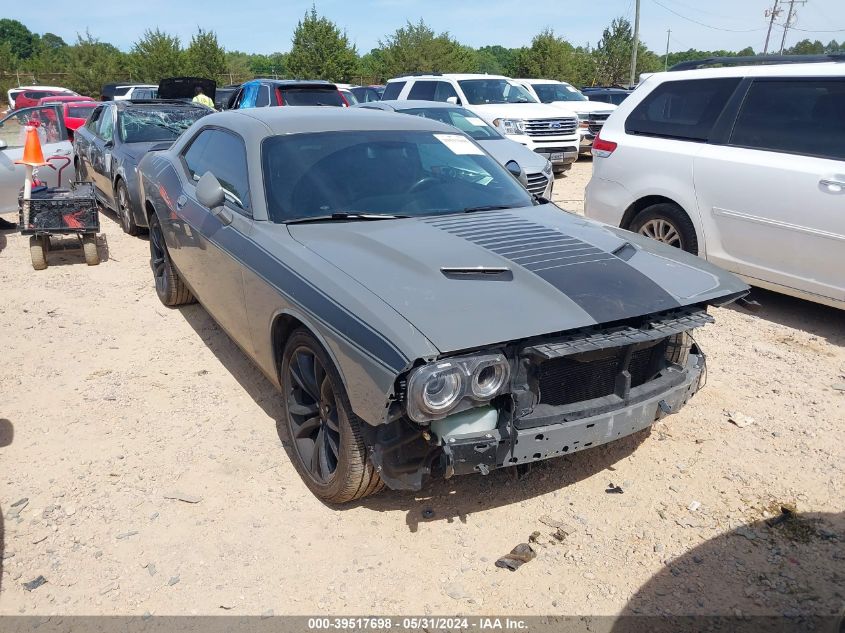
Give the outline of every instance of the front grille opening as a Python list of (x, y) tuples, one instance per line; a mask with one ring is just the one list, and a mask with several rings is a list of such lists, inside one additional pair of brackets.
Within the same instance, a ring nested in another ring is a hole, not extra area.
[[(618, 375), (624, 370), (627, 348), (621, 347), (608, 349), (600, 355), (593, 353), (585, 353), (551, 359), (541, 363), (537, 370), (537, 385), (539, 393), (539, 403), (554, 406), (560, 406), (610, 396), (616, 392)], [(631, 376), (631, 388), (638, 387), (655, 378), (666, 366), (668, 339), (663, 339), (649, 346), (633, 351), (627, 369)]]

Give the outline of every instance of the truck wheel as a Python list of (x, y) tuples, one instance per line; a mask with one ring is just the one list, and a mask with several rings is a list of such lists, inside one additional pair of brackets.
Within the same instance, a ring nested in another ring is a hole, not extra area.
[(160, 222), (154, 212), (150, 217), (149, 227), (150, 231), (150, 237), (151, 267), (153, 271), (157, 296), (164, 305), (171, 307), (192, 303), (196, 301), (192, 294), (173, 265), (168, 252)]
[(673, 203), (659, 203), (645, 208), (637, 214), (631, 223), (629, 230), (697, 255), (699, 251), (695, 229), (689, 217), (679, 206)]
[(32, 265), (35, 270), (42, 270), (48, 268), (47, 256), (49, 236), (37, 236), (33, 235), (30, 236), (29, 245)]
[(118, 180), (115, 190), (115, 198), (117, 205), (117, 211), (123, 231), (131, 236), (137, 236), (140, 231), (132, 215), (128, 190), (126, 185), (123, 180)]
[(95, 234), (82, 235), (82, 244), (84, 256), (87, 265), (92, 266), (98, 265), (100, 263), (100, 259), (97, 247), (97, 238)]
[(282, 405), (294, 459), (294, 465), (307, 486), (321, 500), (331, 503), (344, 503), (365, 497), (378, 491), (383, 487), (382, 481), (368, 459), (360, 428), (363, 423), (352, 411), (340, 377), (324, 349), (307, 330), (299, 329), (292, 334), (285, 346), (281, 362)]

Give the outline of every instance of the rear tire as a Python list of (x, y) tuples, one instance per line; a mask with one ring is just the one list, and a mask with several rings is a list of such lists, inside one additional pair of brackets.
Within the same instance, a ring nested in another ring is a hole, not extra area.
[(367, 450), (361, 432), (361, 425), (365, 424), (352, 411), (340, 376), (328, 355), (316, 339), (306, 329), (297, 329), (286, 342), (281, 362), (282, 408), (291, 445), (290, 449), (295, 468), (313, 494), (323, 501), (330, 503), (345, 503), (365, 497), (381, 490), (384, 485), (375, 469), (367, 458)]
[(47, 243), (50, 237), (45, 236), (38, 236), (32, 235), (29, 241), (30, 254), (33, 268), (36, 270), (42, 270), (48, 267), (47, 257), (48, 247)]
[(697, 237), (694, 225), (682, 208), (673, 203), (659, 203), (645, 208), (636, 215), (629, 227), (631, 231), (696, 255), (699, 253)]
[(194, 303), (196, 300), (173, 265), (168, 252), (160, 222), (156, 214), (152, 212), (149, 223), (150, 237), (151, 267), (153, 271), (157, 296), (164, 305), (171, 307)]
[(95, 234), (82, 236), (82, 246), (85, 260), (88, 266), (94, 266), (100, 264), (100, 259), (97, 247), (97, 238)]

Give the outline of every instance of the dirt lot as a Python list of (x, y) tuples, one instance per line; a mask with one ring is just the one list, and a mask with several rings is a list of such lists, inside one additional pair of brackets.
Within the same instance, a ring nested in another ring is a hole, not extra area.
[[(310, 495), (287, 459), (276, 392), (198, 305), (172, 310), (160, 306), (153, 289), (146, 240), (124, 236), (112, 217), (103, 217), (108, 260), (91, 269), (70, 251), (41, 273), (31, 270), (25, 240), (12, 232), (0, 233), (0, 325), (3, 361), (0, 367), (0, 548), (2, 555), (1, 614), (328, 614), (483, 614), (752, 613), (837, 613), (845, 603), (845, 392), (832, 387), (845, 382), (845, 323), (842, 312), (768, 293), (756, 293), (764, 308), (757, 316), (738, 309), (714, 309), (716, 321), (697, 337), (709, 355), (707, 387), (687, 408), (644, 433), (607, 446), (543, 463), (527, 471), (508, 470), (432, 483), (420, 495), (388, 491), (347, 508), (328, 508)], [(566, 208), (579, 209), (591, 166), (586, 160), (556, 184), (555, 196)], [(494, 567), (494, 561), (537, 530), (537, 558), (514, 573)], [(794, 504), (799, 515), (771, 528), (761, 521), (778, 514), (782, 504)], [(41, 575), (47, 583), (29, 592), (22, 585)]]

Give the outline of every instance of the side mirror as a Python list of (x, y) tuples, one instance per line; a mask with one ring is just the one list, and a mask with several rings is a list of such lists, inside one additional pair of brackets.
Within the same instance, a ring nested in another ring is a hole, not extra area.
[(451, 96), (446, 99), (446, 102), (451, 104), (456, 105), (460, 102), (457, 96)]
[(222, 211), (225, 201), (225, 193), (218, 179), (208, 170), (198, 181), (196, 187), (196, 193), (198, 201), (204, 206), (212, 211), (212, 214), (217, 215)]
[(104, 145), (104, 148), (109, 149), (113, 149), (114, 145), (113, 139), (108, 141), (106, 141)]
[(0, 150), (5, 150), (8, 146), (7, 142), (3, 139), (0, 138)]
[(521, 166), (514, 160), (510, 160), (505, 165), (506, 168), (515, 178), (520, 179), (522, 172)]

